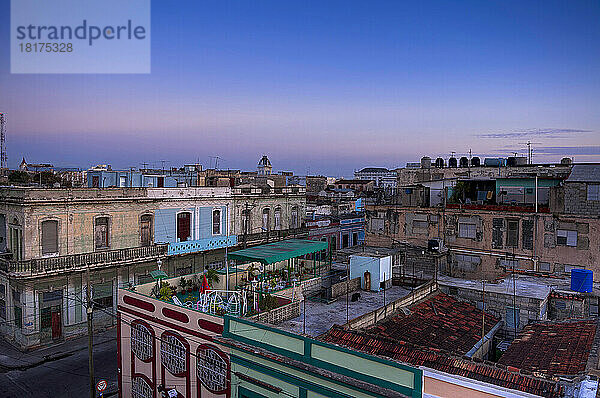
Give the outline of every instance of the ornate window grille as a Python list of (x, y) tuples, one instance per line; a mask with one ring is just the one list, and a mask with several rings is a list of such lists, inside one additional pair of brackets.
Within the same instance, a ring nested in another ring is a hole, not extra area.
[(181, 341), (176, 337), (172, 335), (168, 335), (163, 337), (161, 344), (161, 364), (174, 375), (180, 375), (186, 371), (186, 348), (182, 341)]
[(152, 358), (153, 352), (153, 337), (151, 333), (146, 326), (138, 323), (133, 326), (131, 330), (131, 348), (136, 357), (143, 361), (147, 361)]
[(140, 376), (132, 378), (132, 392), (131, 398), (152, 398), (153, 394), (153, 391), (150, 385)]
[(228, 366), (226, 361), (216, 350), (206, 347), (208, 348), (199, 349), (198, 353), (197, 372), (198, 377), (202, 384), (208, 389), (213, 392), (221, 392), (226, 390), (227, 386), (227, 374)]

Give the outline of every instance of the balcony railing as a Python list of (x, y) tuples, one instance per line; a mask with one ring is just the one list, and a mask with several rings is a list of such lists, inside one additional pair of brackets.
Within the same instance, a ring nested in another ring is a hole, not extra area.
[(131, 263), (141, 261), (147, 261), (167, 256), (168, 244), (157, 244), (152, 246), (128, 248), (95, 252), (53, 257), (42, 258), (26, 260), (14, 260), (0, 257), (0, 270), (10, 273), (27, 274), (33, 275), (73, 270), (79, 270), (84, 269), (88, 266), (110, 265), (120, 263)]
[(238, 235), (238, 244), (254, 244), (258, 242), (275, 241), (284, 239), (289, 238), (304, 238), (308, 236), (308, 228), (304, 227), (299, 228), (295, 228), (283, 230), (276, 230), (266, 231), (258, 233), (246, 234), (242, 234)]

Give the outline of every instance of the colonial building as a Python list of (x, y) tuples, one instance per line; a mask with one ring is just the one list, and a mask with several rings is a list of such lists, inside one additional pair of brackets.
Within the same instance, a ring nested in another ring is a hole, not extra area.
[(92, 299), (96, 307), (95, 326), (102, 327), (113, 325), (115, 319), (101, 310), (117, 308), (115, 298), (118, 287), (151, 281), (149, 271), (156, 269), (157, 259), (163, 262), (163, 269), (170, 275), (182, 275), (210, 268), (222, 268), (225, 264), (224, 250), (243, 244), (248, 245), (305, 233), (301, 228), (305, 210), (305, 188), (285, 189), (252, 188), (249, 192), (242, 189), (200, 187), (196, 188), (144, 188), (64, 189), (0, 188), (0, 249), (3, 253), (0, 259), (0, 333), (24, 347), (32, 347), (85, 333), (87, 269), (92, 287)]
[(377, 167), (368, 167), (362, 169), (359, 171), (355, 171), (354, 174), (355, 179), (366, 180), (370, 180), (374, 181), (375, 187), (393, 191), (397, 186), (397, 175), (396, 171), (385, 168)]

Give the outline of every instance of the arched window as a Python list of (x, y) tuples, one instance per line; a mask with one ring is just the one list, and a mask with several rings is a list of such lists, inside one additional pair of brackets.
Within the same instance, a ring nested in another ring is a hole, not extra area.
[(143, 214), (140, 219), (140, 237), (142, 246), (150, 246), (152, 242), (153, 216), (150, 214)]
[(131, 332), (131, 348), (136, 357), (145, 362), (149, 361), (153, 357), (154, 347), (154, 336), (146, 326), (140, 323), (136, 323), (132, 325)]
[(281, 209), (280, 207), (276, 207), (274, 213), (274, 229), (277, 230), (281, 230)]
[(41, 223), (41, 237), (42, 255), (49, 255), (58, 253), (58, 221), (54, 220), (46, 220)]
[(143, 377), (137, 376), (132, 378), (131, 395), (132, 398), (153, 398), (153, 389)]
[(185, 345), (178, 337), (171, 334), (163, 334), (161, 341), (161, 363), (172, 375), (182, 375), (186, 370), (186, 352), (187, 350)]
[(228, 363), (225, 354), (216, 348), (208, 345), (201, 345), (197, 351), (197, 376), (201, 384), (207, 388), (211, 392), (217, 394), (223, 393), (227, 390), (228, 384), (227, 380), (228, 370)]
[(190, 238), (191, 234), (191, 212), (183, 212), (177, 214), (177, 239), (181, 242), (186, 241)]
[(212, 215), (212, 225), (213, 235), (220, 235), (221, 233), (221, 210), (217, 209), (214, 209)]
[(95, 249), (105, 249), (109, 248), (109, 217), (99, 217), (95, 219)]
[(270, 229), (270, 210), (269, 208), (265, 208), (262, 212), (262, 230), (265, 231), (269, 231)]

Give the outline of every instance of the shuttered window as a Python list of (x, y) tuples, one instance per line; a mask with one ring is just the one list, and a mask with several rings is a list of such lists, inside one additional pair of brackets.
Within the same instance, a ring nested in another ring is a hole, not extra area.
[(149, 246), (152, 242), (152, 223), (153, 219), (152, 215), (142, 215), (140, 220), (141, 224), (140, 226), (141, 242), (141, 246)]
[(216, 235), (221, 234), (221, 211), (219, 210), (213, 210), (212, 218), (213, 216), (212, 225), (212, 231), (213, 235)]
[(190, 232), (190, 227), (191, 213), (186, 212), (184, 213), (179, 213), (177, 216), (177, 235), (178, 241), (187, 241), (190, 237), (191, 233)]
[(109, 247), (109, 222), (108, 217), (100, 217), (95, 219), (95, 245), (96, 249), (104, 249)]
[(507, 239), (506, 246), (509, 247), (518, 247), (519, 237), (519, 221), (517, 220), (508, 220), (507, 223)]
[(58, 253), (58, 221), (54, 220), (48, 220), (41, 223), (42, 231), (41, 244), (42, 242), (42, 255), (48, 255)]

